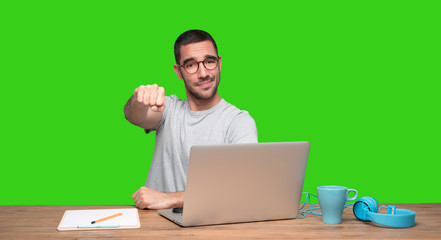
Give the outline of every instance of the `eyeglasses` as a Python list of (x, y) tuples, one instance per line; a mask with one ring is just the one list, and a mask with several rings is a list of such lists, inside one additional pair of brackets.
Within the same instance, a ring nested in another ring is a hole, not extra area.
[(200, 63), (202, 62), (205, 68), (209, 70), (212, 70), (216, 68), (218, 64), (219, 57), (209, 57), (201, 61), (195, 61), (197, 60), (190, 61), (184, 64), (183, 66), (179, 65), (177, 66), (184, 68), (185, 71), (190, 74), (193, 74), (197, 72), (199, 68)]

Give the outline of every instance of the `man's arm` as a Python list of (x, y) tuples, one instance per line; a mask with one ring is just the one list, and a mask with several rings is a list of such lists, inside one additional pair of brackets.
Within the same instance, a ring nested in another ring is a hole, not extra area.
[(244, 143), (258, 143), (258, 138), (256, 125), (254, 119), (250, 116), (248, 112), (243, 111), (237, 115), (231, 123), (228, 130), (227, 135), (227, 141), (229, 144)]
[(143, 186), (132, 195), (132, 197), (135, 201), (136, 206), (140, 209), (159, 209), (178, 208), (182, 208), (184, 201), (184, 192), (165, 193), (157, 191), (153, 189)]
[(142, 128), (147, 129), (156, 128), (162, 118), (162, 113), (165, 108), (164, 99), (165, 101), (165, 91), (163, 87), (158, 87), (156, 84), (152, 85), (141, 86), (135, 89), (134, 93), (127, 102), (124, 108), (125, 118), (131, 123)]

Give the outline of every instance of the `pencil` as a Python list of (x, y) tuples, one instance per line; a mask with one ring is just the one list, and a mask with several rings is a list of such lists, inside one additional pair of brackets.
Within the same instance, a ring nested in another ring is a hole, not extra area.
[(93, 224), (104, 221), (109, 220), (109, 219), (117, 217), (122, 215), (122, 213), (118, 213), (107, 217), (96, 220), (91, 222), (91, 224)]

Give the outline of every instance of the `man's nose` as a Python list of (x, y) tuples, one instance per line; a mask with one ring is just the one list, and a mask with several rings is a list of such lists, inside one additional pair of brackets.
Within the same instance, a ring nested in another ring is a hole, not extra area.
[(205, 67), (203, 63), (204, 62), (199, 62), (198, 75), (199, 78), (206, 78), (209, 74), (208, 70)]

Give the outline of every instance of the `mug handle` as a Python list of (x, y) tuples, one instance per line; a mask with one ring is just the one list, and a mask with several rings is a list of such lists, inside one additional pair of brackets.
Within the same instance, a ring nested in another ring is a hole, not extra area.
[[(356, 199), (357, 199), (358, 194), (357, 190), (353, 189), (348, 189), (348, 192), (347, 201), (352, 201)], [(350, 198), (349, 199), (349, 194), (350, 192), (354, 192), (355, 193), (354, 197)]]

